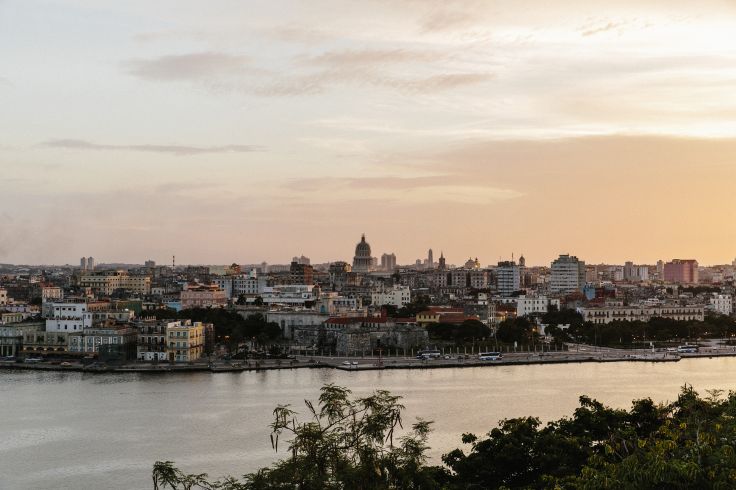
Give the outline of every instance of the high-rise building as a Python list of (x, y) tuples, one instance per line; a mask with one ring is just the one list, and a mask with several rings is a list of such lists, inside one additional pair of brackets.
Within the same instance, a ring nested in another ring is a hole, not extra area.
[(86, 269), (92, 271), (95, 269), (95, 261), (93, 257), (88, 257), (87, 260), (87, 265)]
[(431, 269), (434, 268), (433, 253), (432, 249), (430, 248), (428, 251), (427, 268)]
[(551, 263), (550, 291), (554, 293), (568, 293), (582, 290), (585, 284), (585, 277), (586, 271), (585, 262), (580, 260), (575, 256), (565, 254), (560, 256)]
[(396, 267), (396, 257), (394, 253), (388, 254), (384, 253), (381, 258), (381, 269), (385, 271), (393, 271)]
[(514, 292), (519, 290), (521, 285), (521, 279), (519, 266), (513, 261), (502, 261), (498, 263), (496, 270), (497, 290), (501, 296), (509, 296)]
[(443, 253), (442, 251), (438, 262), (438, 268), (441, 270), (445, 270), (446, 268), (446, 260), (444, 257)]
[(290, 265), (290, 280), (291, 284), (310, 285), (314, 284), (314, 274), (313, 267), (308, 264), (303, 264), (293, 260)]
[(81, 257), (80, 262), (80, 267), (82, 270), (86, 270), (87, 268), (87, 261), (86, 257)]
[(152, 260), (146, 260), (144, 266), (146, 268), (147, 268), (151, 269), (156, 267), (156, 262)]
[(684, 284), (696, 284), (699, 282), (698, 267), (698, 262), (693, 259), (673, 259), (672, 261), (664, 264), (663, 271), (663, 278), (665, 282)]
[(356, 246), (352, 269), (353, 272), (370, 272), (373, 268), (374, 262), (371, 253), (371, 246), (366, 242), (365, 235), (363, 234), (360, 241)]

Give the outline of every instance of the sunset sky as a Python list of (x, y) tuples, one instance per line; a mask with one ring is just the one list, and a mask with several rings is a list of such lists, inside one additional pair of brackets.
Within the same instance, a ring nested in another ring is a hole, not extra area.
[(731, 262), (736, 249), (736, 2), (621, 1), (551, 2), (468, 0), (200, 1), (0, 0), (0, 263), (76, 263), (83, 254), (101, 261), (168, 262), (174, 253), (179, 263), (287, 263), (293, 255), (307, 255), (315, 262), (350, 259), (363, 232), (377, 255), (394, 251), (399, 263), (412, 263), (431, 247), (457, 265), (476, 255), (485, 265), (523, 253), (529, 265), (544, 265), (560, 253), (573, 253), (589, 263), (652, 263), (659, 259), (696, 258), (702, 264)]

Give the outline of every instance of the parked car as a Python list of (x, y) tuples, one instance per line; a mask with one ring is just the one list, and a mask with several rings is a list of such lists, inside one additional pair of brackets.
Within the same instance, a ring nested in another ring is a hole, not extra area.
[(30, 357), (25, 359), (25, 363), (38, 363), (42, 362), (43, 359), (41, 358), (30, 358)]
[(70, 367), (72, 363), (64, 361), (66, 362), (62, 362), (61, 361), (60, 366), (65, 367)]

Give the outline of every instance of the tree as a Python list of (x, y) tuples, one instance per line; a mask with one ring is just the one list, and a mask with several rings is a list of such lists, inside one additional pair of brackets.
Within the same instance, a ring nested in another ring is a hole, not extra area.
[(533, 335), (533, 329), (531, 324), (527, 318), (523, 317), (516, 318), (510, 318), (501, 322), (497, 330), (497, 338), (502, 342), (510, 344), (516, 342), (520, 344), (525, 344), (530, 343)]
[(430, 431), (431, 421), (417, 420), (407, 434), (396, 438), (396, 431), (403, 427), (402, 413), (405, 407), (399, 403), (401, 398), (381, 389), (364, 398), (353, 398), (349, 389), (329, 384), (322, 388), (318, 405), (305, 401), (308, 417), (307, 421), (300, 421), (296, 412), (286, 405), (275, 407), (271, 440), (274, 450), (278, 452), (283, 438), (288, 437), (286, 451), (289, 457), (269, 468), (265, 468), (245, 476), (242, 482), (231, 478), (215, 482), (208, 482), (205, 475), (187, 475), (175, 468), (171, 462), (156, 462), (153, 474), (154, 488), (194, 488), (184, 486), (191, 482), (200, 488), (237, 489), (298, 488), (303, 490), (334, 489), (387, 489), (391, 488), (424, 489), (440, 488), (436, 481), (447, 476), (444, 471), (426, 467), (427, 437)]
[(462, 441), (470, 450), (455, 449), (441, 457), (445, 467), (426, 465), (427, 438), (431, 423), (419, 419), (405, 436), (394, 437), (402, 425), (403, 407), (398, 396), (380, 390), (364, 398), (353, 398), (348, 389), (328, 384), (322, 388), (317, 406), (306, 400), (307, 420), (301, 422), (290, 406), (278, 406), (273, 413), (271, 443), (277, 452), (285, 436), (287, 458), (237, 480), (230, 477), (214, 482), (207, 481), (207, 474), (185, 474), (168, 461), (155, 463), (152, 475), (154, 490), (172, 489), (249, 490), (298, 488), (302, 490), (335, 489), (381, 490), (388, 489), (445, 489), (450, 490), (518, 488), (535, 489), (701, 489), (736, 488), (736, 393), (730, 392), (724, 399), (718, 390), (703, 397), (686, 385), (675, 402), (659, 406), (649, 399), (635, 400), (629, 410), (611, 408), (586, 396), (580, 396), (580, 406), (571, 415), (543, 425), (538, 418), (525, 417), (503, 420), (483, 438), (463, 433)]

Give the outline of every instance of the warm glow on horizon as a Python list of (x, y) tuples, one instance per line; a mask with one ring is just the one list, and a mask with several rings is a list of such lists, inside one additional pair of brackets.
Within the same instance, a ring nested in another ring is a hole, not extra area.
[(523, 253), (529, 265), (546, 265), (560, 253), (571, 253), (590, 263), (654, 263), (659, 259), (694, 258), (704, 265), (731, 262), (736, 255), (736, 231), (731, 223), (736, 179), (736, 4), (728, 1), (681, 3), (654, 1), (530, 2), (387, 0), (357, 3), (340, 0), (223, 2), (166, 1), (0, 0), (0, 164), (3, 186), (0, 196), (0, 263), (75, 263), (81, 255), (111, 262), (169, 261), (174, 254), (180, 263), (284, 263), (303, 253), (315, 263), (349, 259), (363, 232), (377, 255), (394, 252), (399, 264), (410, 264), (432, 249), (457, 265), (475, 256), (485, 265)]

